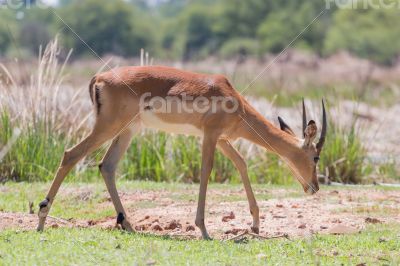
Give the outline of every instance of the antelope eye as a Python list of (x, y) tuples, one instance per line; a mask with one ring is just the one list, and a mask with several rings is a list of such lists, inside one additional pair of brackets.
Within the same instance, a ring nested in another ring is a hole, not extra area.
[(318, 156), (314, 157), (314, 162), (317, 163), (318, 163), (318, 162), (320, 158), (321, 157)]

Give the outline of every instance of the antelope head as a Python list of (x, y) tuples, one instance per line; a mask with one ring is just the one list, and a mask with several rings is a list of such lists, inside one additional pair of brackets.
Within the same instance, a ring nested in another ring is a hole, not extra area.
[[(303, 135), (299, 142), (299, 149), (289, 159), (290, 168), (303, 187), (304, 191), (308, 194), (315, 194), (319, 189), (316, 167), (319, 161), (321, 152), (324, 144), (327, 131), (327, 122), (324, 102), (322, 99), (322, 125), (321, 134), (319, 140), (315, 145), (314, 141), (317, 133), (317, 126), (314, 120), (307, 121), (307, 117), (305, 107), (304, 100), (303, 98), (302, 105), (303, 113), (302, 117), (303, 123)], [(292, 129), (285, 123), (281, 117), (278, 117), (281, 130), (295, 137), (296, 136)]]

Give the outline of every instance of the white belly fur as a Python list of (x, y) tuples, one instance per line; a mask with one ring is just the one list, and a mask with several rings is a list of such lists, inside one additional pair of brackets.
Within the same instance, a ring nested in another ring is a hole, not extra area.
[(180, 124), (168, 123), (162, 120), (158, 117), (151, 111), (145, 111), (140, 114), (140, 118), (144, 127), (149, 128), (156, 129), (167, 132), (172, 133), (190, 135), (203, 137), (203, 131), (196, 127), (191, 124)]

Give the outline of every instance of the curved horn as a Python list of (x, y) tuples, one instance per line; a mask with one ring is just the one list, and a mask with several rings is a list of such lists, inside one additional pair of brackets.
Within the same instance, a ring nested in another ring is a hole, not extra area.
[(322, 126), (321, 135), (319, 140), (316, 146), (318, 154), (320, 153), (324, 144), (327, 131), (327, 124), (326, 113), (324, 104), (324, 100), (322, 99), (323, 117), (323, 122)]
[(307, 125), (306, 111), (305, 108), (304, 98), (302, 98), (302, 102), (303, 116), (303, 129), (302, 134), (303, 132), (303, 137), (305, 137), (305, 132)]

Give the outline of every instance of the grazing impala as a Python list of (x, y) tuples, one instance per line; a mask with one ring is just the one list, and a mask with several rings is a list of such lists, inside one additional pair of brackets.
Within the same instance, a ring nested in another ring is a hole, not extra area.
[(209, 239), (204, 220), (206, 193), (208, 181), (213, 165), (214, 154), (216, 147), (231, 160), (240, 173), (248, 199), (250, 210), (253, 219), (252, 232), (259, 233), (259, 209), (248, 178), (246, 162), (231, 143), (235, 139), (244, 138), (277, 154), (286, 161), (306, 193), (313, 194), (319, 190), (316, 168), (325, 139), (327, 124), (324, 103), (322, 101), (323, 113), (321, 136), (317, 144), (313, 144), (317, 131), (316, 123), (312, 120), (307, 123), (303, 100), (303, 138), (298, 138), (286, 123), (279, 117), (280, 129), (277, 128), (254, 109), (232, 86), (226, 78), (220, 75), (210, 75), (187, 72), (165, 66), (148, 66), (146, 67), (125, 67), (112, 70), (95, 76), (91, 81), (89, 91), (96, 110), (96, 121), (92, 132), (81, 143), (66, 151), (46, 198), (40, 205), (38, 230), (43, 231), (45, 220), (59, 188), (65, 177), (74, 165), (85, 156), (99, 147), (108, 140), (113, 140), (99, 167), (117, 213), (117, 222), (124, 230), (133, 231), (132, 227), (128, 220), (117, 191), (115, 181), (115, 172), (118, 162), (128, 147), (132, 137), (143, 127), (152, 128), (175, 133), (202, 136), (202, 160), (199, 197), (195, 223), (200, 230), (204, 239)]

